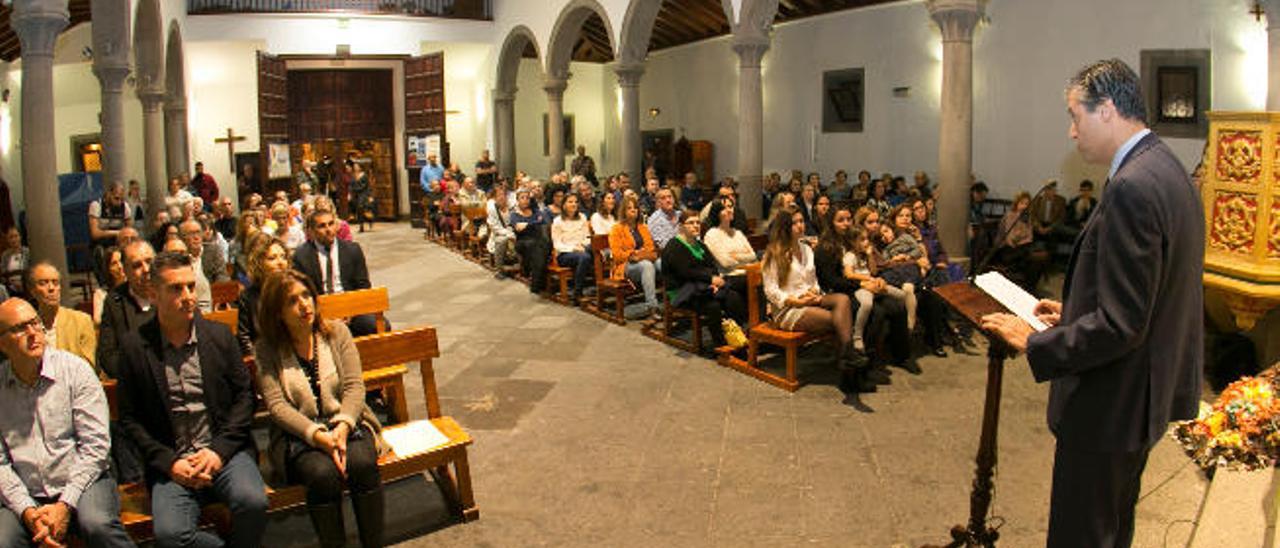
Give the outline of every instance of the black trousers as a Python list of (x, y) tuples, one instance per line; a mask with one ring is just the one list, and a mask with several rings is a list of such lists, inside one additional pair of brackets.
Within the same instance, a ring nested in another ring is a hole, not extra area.
[(1134, 533), (1135, 506), (1140, 492), (1140, 482), (1153, 443), (1142, 450), (1131, 452), (1100, 452), (1064, 448), (1060, 442), (1056, 447), (1047, 546), (1051, 548), (1126, 548), (1131, 546)]
[(286, 473), (289, 481), (305, 485), (307, 504), (331, 504), (342, 500), (344, 483), (355, 496), (381, 489), (381, 484), (377, 464), (378, 455), (370, 433), (365, 432), (358, 437), (353, 434), (348, 440), (346, 479), (341, 475), (329, 454), (320, 449), (308, 447), (292, 450), (286, 463)]
[(537, 294), (546, 288), (546, 272), (550, 251), (550, 244), (541, 238), (534, 236), (517, 238), (516, 250), (521, 259), (521, 265), (522, 273), (530, 279), (530, 291)]
[(714, 347), (719, 347), (727, 344), (722, 326), (722, 320), (726, 317), (735, 320), (745, 331), (746, 325), (746, 305), (741, 293), (733, 289), (729, 283), (713, 294), (708, 290), (693, 297), (681, 306), (694, 310), (706, 325), (711, 334)]

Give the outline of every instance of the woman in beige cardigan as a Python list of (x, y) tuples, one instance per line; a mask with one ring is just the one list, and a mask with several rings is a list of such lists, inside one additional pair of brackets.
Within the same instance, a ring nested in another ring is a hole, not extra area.
[(288, 481), (305, 485), (308, 510), (320, 542), (325, 547), (345, 545), (342, 502), (344, 484), (350, 490), (361, 542), (365, 548), (382, 546), (383, 496), (377, 465), (380, 425), (366, 405), (359, 355), (347, 327), (339, 321), (324, 321), (318, 314), (314, 291), (308, 278), (295, 270), (269, 274), (264, 284), (258, 307), (259, 328), (256, 352), (259, 388), (272, 419), (270, 454), (277, 470), (283, 470)]

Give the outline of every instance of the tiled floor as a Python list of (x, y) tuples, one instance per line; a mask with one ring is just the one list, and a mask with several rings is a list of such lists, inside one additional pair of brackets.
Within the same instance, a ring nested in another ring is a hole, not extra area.
[[(456, 417), (476, 438), (470, 457), (481, 519), (470, 524), (454, 524), (404, 542), (401, 546), (916, 546), (947, 541), (950, 526), (966, 521), (986, 372), (984, 356), (922, 357), (922, 376), (895, 371), (892, 385), (862, 399), (874, 412), (864, 414), (844, 404), (824, 363), (827, 350), (816, 347), (801, 361), (808, 383), (792, 395), (700, 358), (687, 355), (640, 335), (634, 324), (621, 328), (579, 311), (536, 298), (517, 282), (495, 280), (488, 272), (429, 242), (406, 224), (379, 225), (376, 232), (357, 236), (366, 251), (374, 284), (389, 287), (392, 300), (391, 322), (397, 327), (432, 324), (439, 332), (442, 357), (434, 366), (445, 413)], [(1043, 421), (1047, 387), (1034, 383), (1022, 358), (1007, 363), (992, 521), (1000, 524), (1001, 546), (1023, 547), (1044, 545), (1053, 441)], [(1184, 546), (1191, 533), (1207, 483), (1168, 439), (1155, 448), (1144, 480), (1136, 547)], [(412, 504), (392, 509), (412, 522), (437, 523), (444, 517), (432, 506), (416, 518)], [(411, 412), (424, 415), (417, 372), (410, 374)]]

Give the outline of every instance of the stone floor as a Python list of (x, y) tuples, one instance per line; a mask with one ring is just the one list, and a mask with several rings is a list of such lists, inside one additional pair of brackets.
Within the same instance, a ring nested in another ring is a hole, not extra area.
[[(864, 413), (844, 404), (823, 363), (827, 350), (817, 347), (801, 362), (806, 385), (793, 395), (642, 336), (634, 325), (619, 327), (578, 311), (537, 298), (518, 282), (495, 280), (486, 270), (426, 241), (406, 224), (378, 225), (376, 232), (357, 235), (369, 258), (372, 283), (390, 288), (395, 327), (431, 325), (438, 329), (442, 357), (434, 364), (444, 412), (457, 418), (475, 437), (470, 461), (481, 519), (469, 524), (452, 524), (437, 505), (391, 505), (421, 530), (400, 546), (915, 546), (946, 541), (950, 526), (966, 521), (986, 376), (984, 356), (921, 357), (922, 376), (895, 371), (892, 384), (862, 399), (874, 412)], [(992, 523), (1000, 526), (1001, 546), (1030, 547), (1044, 544), (1053, 442), (1043, 420), (1047, 388), (1033, 382), (1024, 358), (1007, 363)], [(1154, 449), (1143, 483), (1135, 547), (1185, 546), (1193, 530), (1208, 482), (1167, 438)], [(409, 375), (412, 413), (425, 414), (416, 372)]]

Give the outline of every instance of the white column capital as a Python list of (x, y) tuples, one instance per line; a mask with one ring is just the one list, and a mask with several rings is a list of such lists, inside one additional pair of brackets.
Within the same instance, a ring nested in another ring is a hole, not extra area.
[(568, 75), (561, 77), (546, 77), (543, 88), (547, 94), (549, 99), (558, 101), (562, 99), (564, 91), (566, 90), (568, 81)]
[(645, 71), (645, 67), (643, 63), (620, 63), (613, 68), (621, 87), (638, 87)]
[(137, 95), (142, 104), (144, 111), (159, 112), (165, 101), (166, 97), (166, 93), (160, 89), (156, 89), (138, 88)]
[(185, 97), (166, 97), (164, 101), (164, 106), (163, 108), (166, 113), (186, 113), (186, 104)]
[(513, 88), (508, 90), (496, 89), (492, 90), (492, 96), (494, 101), (500, 103), (513, 103), (516, 97), (517, 88)]
[(759, 68), (763, 57), (771, 45), (770, 39), (766, 36), (760, 36), (749, 34), (735, 35), (732, 44), (732, 49), (738, 54), (741, 68)]
[(29, 0), (15, 3), (10, 21), (11, 26), (20, 39), (22, 57), (44, 56), (52, 58), (57, 36), (69, 23), (69, 14), (66, 1), (50, 0)]
[(987, 0), (927, 0), (926, 6), (932, 19), (940, 28), (944, 42), (971, 42), (978, 22), (984, 17)]
[(103, 89), (112, 92), (118, 93), (122, 91), (125, 82), (131, 71), (127, 63), (123, 65), (102, 63), (95, 62), (92, 67), (92, 71), (99, 81)]

